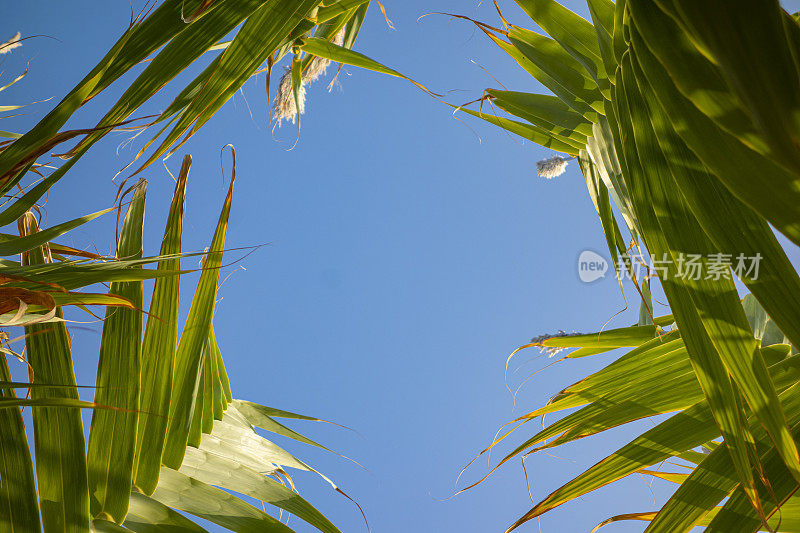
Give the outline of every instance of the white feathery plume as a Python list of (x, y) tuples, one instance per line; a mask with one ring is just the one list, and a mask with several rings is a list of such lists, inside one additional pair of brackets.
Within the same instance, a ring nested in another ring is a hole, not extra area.
[(17, 32), (12, 38), (7, 41), (0, 44), (0, 54), (5, 54), (10, 52), (13, 50), (22, 46), (21, 39), (21, 33)]
[[(531, 339), (531, 344), (535, 344), (538, 345), (547, 340), (557, 337), (563, 337), (568, 336), (581, 335), (581, 333), (567, 333), (563, 330), (559, 330), (556, 334), (546, 334), (540, 335)], [(542, 346), (538, 346), (542, 354), (546, 355), (549, 359), (567, 348), (563, 347)]]
[(287, 67), (280, 81), (274, 101), (275, 117), (279, 127), (284, 119), (295, 124), (298, 113), (302, 115), (305, 111), (305, 106), (306, 90), (302, 80), (299, 90), (299, 97), (296, 103), (293, 90), (292, 73), (291, 68)]
[(568, 163), (568, 159), (560, 156), (555, 156), (550, 158), (539, 161), (536, 164), (538, 175), (545, 178), (550, 179), (562, 175), (565, 171)]
[[(324, 75), (328, 67), (332, 63), (329, 59), (318, 57), (314, 57), (309, 63), (303, 74), (303, 82), (307, 83), (317, 80), (320, 76)], [(342, 28), (335, 36), (332, 41), (336, 45), (340, 46), (344, 43), (345, 28)]]

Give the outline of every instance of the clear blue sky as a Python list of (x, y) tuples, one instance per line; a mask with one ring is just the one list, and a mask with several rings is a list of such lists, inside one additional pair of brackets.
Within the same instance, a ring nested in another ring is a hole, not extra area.
[[(347, 67), (332, 94), (319, 82), (311, 88), (299, 144), (288, 152), (296, 133), (290, 126), (274, 131), (267, 122), (263, 75), (249, 83), (184, 149), (194, 157), (187, 202), (185, 250), (201, 250), (208, 244), (225, 190), (218, 153), (226, 142), (236, 145), (239, 167), (228, 245), (232, 247), (269, 243), (226, 272), (235, 271), (222, 287), (214, 323), (236, 397), (333, 420), (356, 429), (361, 435), (323, 425), (298, 426), (331, 447), (361, 462), (369, 472), (336, 458), (290, 444), (288, 448), (334, 478), (364, 509), (376, 533), (501, 531), (531, 506), (519, 462), (509, 464), (479, 487), (446, 502), (460, 469), (489, 442), (502, 423), (542, 403), (564, 386), (613, 359), (607, 355), (558, 365), (532, 378), (519, 394), (515, 412), (503, 382), (504, 361), (511, 350), (538, 334), (560, 330), (595, 331), (626, 305), (611, 277), (588, 286), (577, 279), (576, 258), (583, 249), (605, 250), (603, 235), (576, 164), (564, 176), (548, 182), (535, 176), (535, 162), (551, 152), (470, 119), (474, 132), (452, 118), (451, 111), (406, 82)], [(484, 88), (499, 86), (479, 65), (512, 90), (541, 91), (539, 86), (466, 22), (439, 16), (416, 20), (427, 11), (455, 12), (498, 23), (491, 2), (445, 0), (404, 2), (389, 0), (385, 3), (396, 30), (388, 29), (376, 7), (371, 10), (356, 48), (462, 103), (479, 97)], [(30, 39), (2, 65), (6, 77), (16, 74), (31, 60), (29, 77), (2, 95), (4, 103), (24, 103), (64, 95), (112, 45), (129, 20), (130, 4), (121, 0), (32, 1), (0, 4), (0, 39), (16, 33), (56, 37)], [(136, 153), (128, 147), (117, 148), (130, 134), (110, 134), (50, 194), (45, 218), (48, 225), (110, 206), (117, 188), (110, 178)], [(542, 532), (585, 532), (609, 515), (658, 508), (646, 484), (652, 483), (659, 502), (667, 483), (634, 477), (555, 510), (541, 520)], [(536, 501), (626, 441), (633, 433), (624, 429), (558, 449), (558, 457), (536, 456), (526, 462)], [(301, 492), (346, 532), (367, 531), (356, 508), (313, 476), (296, 475)], [(157, 253), (173, 181), (158, 163), (150, 168), (145, 253)], [(81, 385), (94, 382), (100, 324), (73, 329), (73, 355)], [(66, 242), (109, 252), (113, 239), (112, 217), (72, 233)], [(88, 106), (69, 126), (88, 127), (119, 93), (119, 86)], [(26, 107), (25, 116), (3, 121), (3, 129), (23, 130), (49, 110), (52, 102)], [(512, 1), (500, 2), (511, 22), (532, 26)], [(547, 361), (540, 358), (509, 377), (512, 388)], [(613, 319), (609, 326), (626, 326), (637, 319), (635, 306)], [(184, 315), (197, 277), (187, 276), (183, 281)], [(487, 471), (485, 461), (474, 466), (462, 480), (472, 481)], [(641, 524), (614, 524), (608, 532), (641, 531)], [(163, 109), (168, 98), (151, 102), (143, 113)], [(586, 16), (582, 0), (567, 5)], [(289, 523), (300, 531), (312, 531), (295, 518)], [(166, 163), (176, 173), (180, 154)], [(535, 521), (525, 530), (538, 531)]]

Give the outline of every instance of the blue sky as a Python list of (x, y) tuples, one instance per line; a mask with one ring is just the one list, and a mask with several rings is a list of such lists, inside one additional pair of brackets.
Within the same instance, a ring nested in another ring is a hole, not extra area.
[[(219, 151), (227, 142), (236, 146), (239, 166), (228, 244), (231, 248), (269, 243), (225, 271), (231, 275), (221, 289), (214, 323), (236, 397), (332, 420), (356, 429), (357, 433), (322, 425), (296, 426), (365, 466), (366, 471), (338, 458), (288, 444), (290, 449), (330, 476), (363, 507), (374, 532), (501, 531), (531, 506), (519, 461), (506, 466), (480, 486), (450, 500), (459, 470), (488, 443), (501, 425), (613, 358), (607, 355), (556, 365), (527, 382), (514, 408), (503, 377), (506, 355), (533, 336), (558, 330), (591, 331), (634, 323), (637, 306), (615, 316), (626, 304), (611, 277), (587, 286), (578, 279), (575, 262), (582, 249), (605, 250), (602, 232), (576, 164), (550, 182), (536, 177), (535, 162), (551, 152), (468, 118), (468, 128), (453, 118), (451, 110), (406, 82), (347, 67), (330, 94), (322, 81), (312, 87), (298, 145), (289, 152), (297, 132), (289, 126), (273, 131), (267, 120), (263, 75), (253, 80), (181, 151), (195, 157), (187, 199), (184, 249), (201, 250), (209, 243), (228, 180), (220, 171)], [(396, 29), (388, 29), (378, 9), (372, 8), (355, 48), (461, 103), (478, 98), (485, 88), (499, 86), (481, 67), (510, 89), (537, 92), (542, 88), (467, 23), (439, 16), (416, 20), (428, 10), (459, 13), (497, 24), (492, 2), (446, 0), (401, 2), (390, 0), (384, 3)], [(0, 38), (14, 34), (51, 36), (27, 40), (4, 64), (5, 76), (15, 75), (31, 60), (28, 78), (2, 94), (6, 104), (60, 98), (97, 62), (128, 23), (131, 7), (126, 0), (0, 3)], [(50, 225), (112, 205), (117, 186), (111, 180), (136, 152), (121, 145), (131, 134), (110, 134), (50, 192), (45, 221)], [(668, 485), (634, 477), (551, 512), (540, 521), (545, 532), (586, 531), (611, 514), (656, 509)], [(533, 496), (536, 501), (628, 440), (633, 430), (624, 428), (526, 461)], [(300, 490), (345, 532), (366, 531), (358, 509), (312, 476), (297, 475)], [(173, 183), (161, 164), (150, 167), (145, 253), (158, 251)], [(73, 354), (80, 384), (93, 382), (101, 325), (94, 323), (73, 329)], [(66, 242), (110, 251), (114, 219), (107, 218), (72, 233)], [(119, 95), (124, 82), (86, 107), (68, 126), (88, 127)], [(49, 110), (52, 101), (25, 108), (26, 115), (5, 121), (2, 129), (23, 130)], [(513, 388), (547, 361), (539, 358), (508, 377)], [(509, 21), (532, 26), (512, 1), (500, 2)], [(184, 315), (197, 277), (187, 276), (183, 283)], [(475, 464), (461, 481), (473, 481), (486, 472), (486, 461)], [(615, 523), (607, 532), (641, 531), (641, 525)], [(169, 97), (152, 101), (142, 113), (164, 109)], [(566, 4), (585, 16), (584, 2), (572, 1)], [(299, 531), (312, 531), (295, 518), (290, 524)], [(180, 154), (166, 163), (176, 173)], [(537, 354), (522, 354), (519, 363)]]

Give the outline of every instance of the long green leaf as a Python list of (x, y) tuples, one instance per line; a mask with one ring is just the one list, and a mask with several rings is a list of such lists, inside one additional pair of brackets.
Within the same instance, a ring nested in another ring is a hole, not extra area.
[[(770, 379), (757, 342), (754, 338), (734, 285), (731, 279), (709, 280), (692, 280), (687, 283), (692, 300), (697, 307), (702, 322), (724, 365), (738, 386), (744, 398), (772, 438), (790, 470), (800, 481), (800, 458), (773, 385)], [(659, 165), (664, 159), (663, 152), (657, 154), (654, 145), (651, 160), (657, 163), (653, 167), (654, 171), (645, 174), (650, 180), (651, 200), (663, 209), (664, 215), (659, 217), (662, 228), (673, 249), (690, 252), (704, 249), (703, 241), (708, 238), (693, 225), (686, 224), (688, 210), (684, 199), (671, 193), (673, 189), (670, 178), (663, 173), (667, 165)], [(649, 94), (647, 83), (640, 70), (636, 74), (644, 100)], [(654, 138), (646, 138), (643, 134), (641, 143), (659, 142)], [(654, 105), (651, 101), (648, 116), (652, 117)], [(637, 71), (638, 63), (631, 62), (631, 69)], [(655, 130), (643, 128), (643, 133), (648, 134)], [(650, 118), (647, 123), (655, 125)]]
[[(110, 293), (124, 297), (132, 302), (137, 309), (109, 308), (104, 322), (96, 382), (95, 402), (129, 410), (125, 412), (99, 410), (94, 412), (90, 430), (88, 450), (89, 485), (92, 517), (122, 524), (127, 513), (133, 472), (139, 404), (139, 387), (141, 363), (142, 307), (142, 282), (112, 282)], [(133, 197), (122, 226), (116, 254), (121, 257), (140, 258), (142, 254), (142, 235), (147, 181), (141, 179), (134, 188)]]
[(183, 458), (188, 441), (199, 381), (202, 375), (203, 348), (209, 337), (216, 298), (217, 288), (235, 180), (235, 174), (231, 181), (208, 254), (205, 258), (202, 271), (176, 353), (172, 391), (172, 398), (169, 411), (169, 420), (162, 458), (162, 464), (174, 469), (179, 468)]
[[(39, 533), (40, 525), (33, 465), (21, 413), (18, 407), (7, 409), (0, 409), (0, 423), (3, 429), (0, 433), (0, 527), (5, 531), (16, 533)], [(11, 377), (5, 357), (0, 355), (0, 379), (10, 381)], [(0, 388), (0, 399), (14, 401), (16, 396), (13, 390)], [(86, 518), (88, 523), (88, 504)]]
[[(47, 531), (86, 532), (89, 526), (89, 502), (84, 432), (81, 413), (78, 408), (50, 407), (43, 406), (32, 409), (37, 469), (36, 470), (43, 526)], [(70, 339), (64, 322), (29, 326), (25, 328), (28, 359), (33, 371), (34, 383), (64, 385), (68, 387), (38, 388), (31, 390), (31, 401), (45, 401), (62, 400), (75, 402), (79, 400), (72, 360)], [(43, 264), (45, 257), (41, 248), (34, 248), (23, 256), (23, 264)], [(35, 236), (37, 229), (33, 215), (26, 215), (22, 223), (29, 235)]]
[[(245, 22), (229, 46), (220, 57), (213, 71), (184, 111), (171, 131), (141, 168), (144, 168), (163, 155), (171, 148), (175, 149), (184, 142), (219, 110), (267, 59), (275, 50), (288, 33), (306, 17), (319, 2), (315, 0), (272, 0), (261, 5)], [(188, 136), (173, 148), (183, 134), (188, 132)]]
[(598, 36), (592, 24), (566, 8), (554, 0), (515, 0), (526, 13), (567, 52), (590, 74), (606, 97), (610, 96), (608, 79), (598, 40)]
[[(157, 279), (154, 286), (148, 318), (142, 342), (142, 360), (140, 405), (142, 413), (138, 419), (134, 485), (146, 495), (152, 494), (157, 484), (168, 421), (172, 388), (173, 369), (178, 335), (178, 307), (180, 280), (178, 276), (170, 276)], [(184, 159), (170, 207), (160, 253), (171, 258), (160, 263), (158, 269), (164, 271), (180, 271), (180, 259), (185, 192), (192, 158), (187, 155)]]

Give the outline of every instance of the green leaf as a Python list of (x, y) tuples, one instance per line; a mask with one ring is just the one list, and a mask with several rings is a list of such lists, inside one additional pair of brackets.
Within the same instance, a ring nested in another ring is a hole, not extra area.
[(587, 136), (592, 136), (592, 124), (563, 103), (560, 99), (553, 96), (509, 91), (487, 90), (487, 94), (495, 99), (491, 101), (505, 111), (524, 119), (557, 135), (569, 138), (580, 144), (585, 144)]
[[(142, 349), (142, 282), (113, 282), (109, 292), (130, 300), (137, 309), (109, 308), (104, 322), (96, 382), (95, 402), (127, 410), (126, 412), (98, 410), (93, 413), (88, 446), (89, 491), (92, 517), (121, 524), (126, 517), (133, 474), (139, 404), (139, 389)], [(119, 257), (140, 258), (142, 254), (142, 235), (147, 182), (141, 179), (133, 189), (133, 196), (121, 229), (117, 251)]]
[[(793, 318), (800, 312), (800, 278), (767, 222), (729, 192), (696, 158), (672, 127), (668, 113), (668, 107), (652, 102), (651, 107), (651, 118), (657, 125), (658, 142), (665, 153), (669, 168), (675, 182), (691, 211), (697, 218), (703, 229), (721, 252), (728, 255), (732, 266), (736, 265), (740, 258), (758, 258), (758, 272), (741, 278), (793, 342), (800, 342), (800, 329)], [(646, 73), (657, 67), (646, 48), (639, 61)], [(637, 33), (633, 33), (634, 42), (640, 43)], [(663, 105), (665, 99), (656, 100)], [(661, 89), (665, 88), (663, 84), (658, 84)]]
[(588, 5), (595, 31), (596, 31), (599, 48), (607, 76), (608, 75), (610, 83), (614, 84), (614, 74), (616, 70), (617, 64), (613, 48), (613, 39), (615, 11), (615, 5), (613, 1), (609, 0), (588, 0)]
[[(288, 438), (329, 451), (328, 448), (296, 432), (274, 420), (273, 416), (280, 416), (287, 413), (283, 411), (277, 411), (271, 408), (250, 402), (241, 400), (234, 400), (231, 405), (230, 408), (239, 414), (251, 425)], [(297, 414), (294, 418), (317, 421), (319, 420)]]
[[(646, 47), (637, 46), (637, 59), (659, 102), (670, 119), (675, 130), (693, 152), (736, 197), (763, 217), (796, 244), (800, 244), (800, 188), (797, 184), (797, 177), (778, 164), (753, 150), (735, 136), (727, 132), (702, 112), (678, 91), (668, 73), (648, 48), (653, 44), (648, 42)], [(636, 10), (638, 18), (639, 12), (653, 14), (659, 10)], [(666, 22), (656, 21), (667, 29)]]
[(42, 245), (55, 238), (98, 217), (114, 210), (116, 208), (110, 208), (92, 214), (77, 218), (72, 220), (35, 233), (12, 240), (0, 242), (0, 256), (6, 256), (21, 253)]
[[(0, 409), (0, 423), (3, 429), (0, 433), (0, 526), (3, 530), (21, 533), (36, 533), (40, 532), (39, 512), (33, 466), (21, 412), (18, 408)], [(11, 377), (5, 357), (0, 355), (0, 379), (10, 381)], [(0, 399), (15, 401), (16, 396), (13, 390), (0, 388)], [(88, 504), (86, 510), (86, 520), (88, 523)]]
[[(577, 96), (568, 87), (563, 84), (562, 76), (557, 73), (554, 77), (544, 68), (540, 67), (539, 64), (548, 64), (535, 53), (536, 47), (531, 47), (520, 41), (513, 44), (505, 41), (490, 33), (486, 33), (489, 38), (511, 57), (527, 72), (551, 91), (569, 107), (589, 121), (594, 123), (598, 118), (598, 113), (584, 99), (585, 97), (595, 102), (597, 95), (590, 91), (591, 97), (584, 93), (583, 98)], [(539, 36), (533, 39), (548, 39), (545, 37)]]
[(164, 466), (159, 479), (159, 485), (151, 498), (171, 508), (200, 517), (237, 533), (292, 533), (292, 530), (271, 516), (224, 491), (189, 477)]
[[(800, 524), (797, 503), (797, 497), (792, 497), (798, 488), (797, 483), (791, 474), (785, 467), (779, 455), (773, 447), (763, 455), (761, 462), (764, 479), (769, 480), (771, 497), (763, 500), (763, 511), (766, 517), (771, 517), (769, 523), (778, 531), (797, 531)], [(763, 523), (740, 489), (735, 489), (729, 499), (717, 513), (710, 522), (707, 532), (721, 533), (750, 532), (756, 531), (763, 527)], [(792, 431), (796, 435), (800, 434), (795, 424)], [(778, 508), (776, 502), (782, 504)]]
[(622, 274), (620, 270), (619, 255), (625, 253), (626, 249), (619, 227), (613, 213), (609, 197), (609, 191), (600, 175), (598, 166), (594, 164), (587, 151), (583, 149), (578, 156), (578, 163), (584, 176), (590, 196), (600, 219), (609, 252), (611, 256), (611, 261), (617, 274), (620, 287), (622, 290)]
[(599, 46), (597, 33), (593, 25), (554, 0), (516, 0), (517, 4), (546, 32), (557, 41), (563, 50), (570, 54), (591, 76), (605, 96), (610, 98), (609, 83)]
[[(791, 435), (783, 412), (759, 349), (760, 343), (754, 339), (732, 279), (703, 280), (691, 280), (686, 284), (703, 324), (723, 363), (736, 383), (744, 398), (772, 438), (790, 470), (800, 481), (800, 459), (796, 445)], [(654, 171), (645, 174), (650, 180), (651, 201), (662, 209), (665, 215), (658, 218), (671, 249), (690, 253), (709, 249), (702, 244), (707, 238), (694, 223), (686, 224), (689, 219), (685, 200), (671, 192), (675, 189), (663, 172)], [(652, 120), (658, 110), (643, 74), (639, 70), (636, 74), (642, 94), (649, 103), (648, 123), (658, 128), (659, 122)], [(653, 157), (640, 152), (643, 158), (657, 162), (652, 169), (664, 170), (668, 166), (658, 164), (672, 159), (662, 153), (656, 156), (654, 145)], [(658, 140), (644, 137), (652, 130), (642, 127), (641, 147)], [(680, 328), (681, 322), (678, 309), (674, 309)], [(638, 63), (631, 62), (632, 70), (637, 71)], [(687, 344), (692, 354), (692, 348), (687, 338)]]
[(231, 181), (208, 254), (205, 258), (203, 268), (176, 352), (172, 393), (169, 414), (169, 420), (162, 458), (162, 464), (174, 469), (179, 468), (187, 445), (194, 411), (198, 385), (202, 375), (203, 348), (209, 336), (216, 299), (217, 286), (222, 259), (235, 179), (235, 174)]
[[(686, 457), (686, 452), (719, 436), (720, 432), (715, 423), (713, 415), (707, 401), (703, 400), (660, 423), (655, 427), (643, 433), (618, 450), (555, 491), (539, 503), (521, 519), (519, 523), (532, 519), (560, 505), (642, 469), (658, 463), (672, 456)], [(800, 376), (800, 358), (791, 358), (770, 369), (777, 387), (785, 398), (790, 398), (796, 393), (792, 390), (787, 390), (795, 384)]]
[[(509, 31), (509, 42), (542, 72), (547, 76), (538, 76), (531, 71), (535, 78), (561, 98), (564, 92), (573, 97), (569, 99), (562, 98), (572, 108), (571, 99), (576, 98), (582, 101), (599, 114), (605, 114), (605, 98), (597, 82), (578, 60), (567, 52), (557, 41), (531, 31), (514, 26)], [(588, 119), (593, 121), (591, 117), (584, 115)]]
[(250, 424), (238, 413), (234, 410), (229, 409), (220, 421), (216, 421), (212, 434), (203, 434), (198, 448), (203, 451), (229, 458), (252, 469), (263, 473), (275, 470), (276, 466), (288, 467), (308, 471), (314, 471), (311, 467), (272, 442), (258, 435)]
[(312, 37), (298, 39), (296, 45), (299, 49), (315, 56), (324, 58), (332, 61), (350, 65), (395, 77), (399, 77), (408, 81), (427, 92), (430, 92), (417, 82), (403, 74), (380, 63), (358, 52), (349, 49), (343, 46), (339, 46), (326, 40)]
[[(174, 28), (180, 30), (153, 59), (97, 125), (98, 131), (88, 136), (81, 143), (92, 144), (110, 131), (107, 127), (122, 122), (165, 86), (171, 80), (201, 56), (210, 47), (226, 35), (262, 5), (267, 0), (220, 0), (212, 4), (216, 9), (185, 28)], [(161, 16), (158, 10), (153, 16)]]
[[(711, 252), (704, 236), (698, 233), (685, 207), (675, 207), (676, 196), (665, 191), (663, 156), (657, 148), (647, 114), (646, 105), (637, 89), (630, 53), (625, 54), (616, 82), (616, 115), (620, 125), (620, 137), (628, 139), (622, 146), (628, 184), (651, 256), (666, 261), (667, 270), (661, 281), (695, 368), (696, 375), (734, 458), (734, 464), (742, 482), (748, 488), (752, 501), (757, 499), (748, 454), (749, 437), (741, 422), (744, 418), (737, 393), (723, 361), (740, 355), (740, 349), (748, 350), (748, 345), (737, 342), (741, 332), (734, 330), (735, 338), (718, 338), (715, 331), (707, 331), (707, 327), (718, 327), (724, 325), (710, 318), (701, 321), (702, 313), (696, 305), (718, 305), (719, 299), (711, 299), (712, 294), (728, 300), (734, 299), (743, 317), (736, 293), (729, 286), (692, 289), (680, 275), (677, 269), (680, 253), (692, 253), (704, 255)], [(713, 311), (727, 313), (736, 310), (724, 307)], [(725, 354), (719, 352), (714, 340), (720, 341)], [(700, 290), (710, 290), (709, 295), (702, 300)], [(678, 229), (673, 226), (681, 221), (684, 225)], [(755, 357), (754, 349), (745, 355)], [(654, 206), (658, 206), (658, 212), (662, 217), (657, 217)], [(695, 239), (688, 244), (687, 239)], [(736, 327), (735, 321), (730, 325)]]
[(211, 333), (212, 346), (214, 349), (214, 356), (216, 360), (226, 407), (233, 401), (232, 393), (229, 380), (221, 354), (221, 352), (217, 343), (213, 326), (212, 324)]
[(234, 491), (278, 507), (304, 520), (321, 531), (328, 533), (340, 533), (338, 529), (326, 518), (302, 497), (277, 481), (231, 459), (193, 448), (189, 448), (179, 472), (193, 479), (228, 490)]
[(577, 155), (582, 147), (575, 143), (564, 138), (559, 137), (552, 134), (543, 128), (533, 125), (511, 120), (488, 113), (477, 112), (463, 107), (456, 107), (457, 111), (463, 112), (481, 119), (547, 148), (572, 155)]
[[(670, 498), (648, 528), (648, 532), (674, 532), (689, 531), (698, 520), (713, 509), (715, 505), (738, 486), (738, 479), (732, 472), (730, 455), (723, 443), (710, 453), (704, 461), (700, 463)], [(749, 422), (760, 455), (758, 459), (762, 474), (773, 473), (777, 470), (786, 472), (781, 460), (781, 456), (771, 445), (769, 437), (753, 416)], [(775, 476), (776, 486), (760, 487), (763, 492), (771, 495), (763, 500), (761, 512), (774, 511), (774, 506), (769, 501), (777, 497), (780, 502), (790, 495), (797, 486), (796, 482), (790, 483)], [(800, 419), (800, 402), (793, 387), (781, 395), (795, 434), (800, 434), (798, 423)], [(792, 475), (787, 472), (789, 479)]]
[[(162, 156), (170, 149), (174, 151), (215, 114), (239, 89), (278, 47), (288, 33), (304, 19), (319, 2), (315, 0), (273, 0), (263, 4), (249, 16), (228, 47), (220, 56), (214, 68), (197, 93), (181, 114), (171, 131), (140, 169), (144, 168)], [(187, 134), (181, 142), (177, 142), (183, 134)]]
[(683, 0), (671, 0), (675, 17), (681, 26), (718, 65), (729, 86), (750, 112), (756, 125), (771, 147), (776, 157), (793, 170), (795, 174), (800, 174), (800, 152), (796, 149), (800, 139), (800, 79), (794, 50), (790, 47), (782, 9), (778, 0), (765, 0), (759, 3), (759, 9), (752, 10), (744, 3), (731, 3), (720, 0), (711, 0), (701, 3)]
[(622, 347), (632, 347), (641, 345), (658, 337), (660, 333), (654, 325), (647, 325), (613, 329), (587, 334), (574, 334), (549, 337), (534, 344), (538, 346), (557, 347), (572, 347), (605, 348), (611, 349)]
[[(88, 531), (89, 521), (89, 502), (84, 432), (81, 413), (78, 408), (50, 407), (43, 406), (32, 409), (36, 466), (42, 522), (45, 529), (74, 532)], [(78, 402), (78, 393), (71, 354), (71, 343), (65, 323), (58, 323), (33, 325), (25, 327), (28, 361), (31, 366), (35, 383), (61, 385), (53, 388), (35, 388), (31, 390), (31, 401), (56, 403), (60, 400)], [(33, 265), (44, 263), (44, 255), (41, 248), (34, 248), (23, 256), (23, 265)], [(24, 232), (33, 238), (38, 230), (33, 215), (26, 215), (23, 221)]]
[[(150, 495), (156, 488), (168, 422), (172, 388), (173, 370), (178, 334), (178, 307), (180, 280), (178, 276), (169, 276), (156, 279), (153, 291), (148, 318), (142, 342), (142, 358), (140, 412), (137, 429), (134, 485), (145, 494)], [(172, 257), (160, 263), (158, 269), (167, 272), (180, 270), (180, 258), (186, 185), (191, 165), (191, 156), (187, 155), (184, 159), (173, 196), (159, 255)]]
[(134, 491), (131, 494), (129, 512), (123, 526), (137, 533), (207, 533), (206, 530), (160, 502)]

